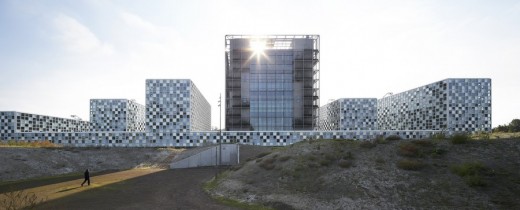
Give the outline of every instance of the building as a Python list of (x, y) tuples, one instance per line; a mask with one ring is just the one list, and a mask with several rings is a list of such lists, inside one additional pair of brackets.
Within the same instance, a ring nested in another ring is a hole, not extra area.
[(478, 78), (476, 79), (447, 79), (383, 98), (378, 100), (377, 109), (378, 128), (384, 130), (435, 130), (452, 132), (472, 132), (483, 131), (487, 132), (491, 131), (491, 79)]
[(133, 100), (121, 99), (90, 99), (90, 119), (91, 131), (117, 131), (140, 132), (145, 132), (145, 109), (144, 105), (139, 104)]
[(6, 139), (3, 137), (8, 137), (8, 134), (20, 133), (41, 132), (82, 132), (90, 130), (88, 121), (86, 121), (71, 119), (55, 117), (19, 112), (10, 111), (6, 112), (0, 112), (0, 139)]
[(313, 130), (317, 122), (319, 103), (319, 63), (320, 59), (319, 42), (319, 35), (278, 35), (266, 36), (226, 35), (225, 40), (226, 77), (225, 94), (225, 126), (227, 131), (280, 131)]
[(151, 139), (152, 143), (156, 143), (168, 145), (173, 141), (175, 143), (192, 142), (186, 134), (193, 131), (209, 131), (211, 126), (211, 106), (191, 80), (187, 79), (146, 79), (146, 130)]
[(331, 130), (335, 131), (356, 130), (377, 130), (377, 98), (343, 98), (331, 102), (319, 108), (319, 117), (317, 130)]

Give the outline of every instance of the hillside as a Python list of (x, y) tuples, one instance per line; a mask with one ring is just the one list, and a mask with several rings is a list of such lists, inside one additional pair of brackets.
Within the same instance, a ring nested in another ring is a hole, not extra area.
[(81, 174), (87, 167), (93, 172), (98, 172), (106, 170), (119, 170), (137, 167), (167, 167), (176, 154), (184, 150), (148, 148), (103, 148), (99, 147), (83, 148), (58, 147), (54, 148), (35, 148), (13, 147), (0, 147), (0, 182), (48, 176), (76, 173)]
[(345, 140), (314, 140), (301, 142), (284, 148), (279, 148), (270, 153), (264, 153), (223, 174), (220, 178), (208, 184), (209, 193), (216, 197), (230, 199), (240, 202), (253, 203), (280, 209), (412, 209), (417, 208), (440, 209), (520, 209), (520, 177), (520, 139), (468, 140), (463, 138), (453, 143), (448, 140), (379, 140), (371, 142), (364, 142)]

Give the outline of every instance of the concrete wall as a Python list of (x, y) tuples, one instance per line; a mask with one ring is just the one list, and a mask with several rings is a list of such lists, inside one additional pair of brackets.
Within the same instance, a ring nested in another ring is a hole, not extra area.
[(219, 160), (219, 155), (222, 154), (221, 159), (221, 163), (218, 165), (235, 165), (239, 163), (239, 144), (222, 144), (222, 153), (220, 153), (220, 148), (218, 145), (209, 148), (196, 154), (190, 156), (180, 160), (175, 161), (170, 164), (170, 168), (174, 169), (183, 168), (191, 168), (209, 166), (214, 166), (218, 164)]

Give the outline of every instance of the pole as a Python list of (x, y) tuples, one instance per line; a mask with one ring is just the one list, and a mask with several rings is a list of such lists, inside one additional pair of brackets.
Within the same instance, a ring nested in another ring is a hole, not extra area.
[(222, 160), (221, 155), (222, 157), (222, 141), (221, 124), (221, 93), (219, 96), (219, 148), (220, 152), (219, 159), (219, 165), (221, 165)]

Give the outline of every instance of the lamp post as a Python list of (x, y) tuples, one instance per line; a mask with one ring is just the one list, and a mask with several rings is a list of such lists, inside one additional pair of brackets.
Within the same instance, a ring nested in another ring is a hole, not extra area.
[(222, 143), (221, 126), (221, 93), (219, 96), (218, 107), (219, 105), (219, 148), (220, 152), (219, 157), (219, 164), (218, 164), (220, 167), (221, 163), (222, 157), (221, 159), (222, 153), (221, 155), (222, 149)]

